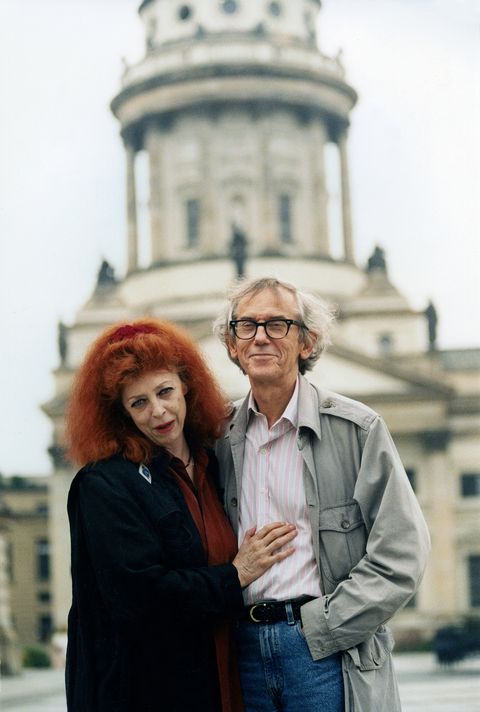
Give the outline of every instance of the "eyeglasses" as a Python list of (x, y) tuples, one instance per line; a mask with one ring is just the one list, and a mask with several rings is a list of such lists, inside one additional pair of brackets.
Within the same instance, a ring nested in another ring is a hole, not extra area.
[(280, 339), (287, 336), (291, 326), (295, 325), (308, 331), (307, 327), (302, 323), (293, 319), (280, 318), (267, 320), (263, 322), (258, 322), (252, 319), (230, 320), (229, 325), (237, 338), (247, 340), (253, 338), (256, 334), (259, 326), (263, 327), (267, 336), (272, 339)]

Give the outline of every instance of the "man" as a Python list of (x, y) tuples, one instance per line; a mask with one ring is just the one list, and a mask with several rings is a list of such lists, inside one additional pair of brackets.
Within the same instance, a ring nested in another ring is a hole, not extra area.
[(385, 622), (414, 595), (423, 574), (429, 548), (427, 528), (387, 428), (379, 416), (363, 404), (314, 387), (302, 375), (313, 366), (328, 343), (332, 312), (320, 300), (274, 278), (243, 281), (233, 289), (225, 313), (216, 320), (215, 330), (226, 346), (230, 357), (249, 378), (251, 392), (237, 407), (225, 435), (217, 444), (225, 506), (241, 541), (246, 529), (279, 519), (296, 525), (295, 552), (244, 590), (245, 614), (237, 626), (240, 669), (246, 712), (395, 712), (401, 708), (391, 658), (393, 640)]

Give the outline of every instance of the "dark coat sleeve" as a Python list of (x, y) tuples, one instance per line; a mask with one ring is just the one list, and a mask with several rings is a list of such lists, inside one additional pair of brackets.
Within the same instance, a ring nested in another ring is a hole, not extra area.
[(236, 567), (230, 564), (208, 567), (192, 533), (186, 513), (168, 496), (164, 500), (151, 490), (152, 498), (157, 500), (155, 506), (138, 499), (120, 482), (100, 471), (93, 470), (83, 475), (71, 492), (69, 505), (71, 521), (76, 520), (77, 544), (83, 546), (92, 566), (101, 598), (115, 623), (132, 631), (142, 625), (177, 619), (185, 622), (190, 618), (206, 618), (231, 615), (240, 609), (243, 603)]

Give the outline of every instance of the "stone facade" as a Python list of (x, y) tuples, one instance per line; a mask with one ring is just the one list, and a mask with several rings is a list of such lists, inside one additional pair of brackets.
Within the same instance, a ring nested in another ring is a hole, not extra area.
[[(10, 665), (13, 672), (18, 666), (18, 649), (41, 643), (48, 643), (53, 628), (51, 577), (51, 562), (50, 541), (48, 529), (49, 511), (49, 491), (47, 479), (31, 479), (16, 477), (8, 479), (2, 479), (0, 489), (0, 639), (2, 628), (7, 631), (6, 638), (14, 643), (14, 661)], [(10, 617), (6, 607), (8, 602)]]
[[(243, 267), (249, 276), (277, 275), (338, 304), (339, 315), (333, 346), (309, 376), (312, 381), (368, 403), (386, 417), (432, 531), (433, 555), (422, 587), (413, 603), (394, 619), (398, 633), (428, 635), (442, 622), (479, 611), (480, 571), (480, 350), (440, 352), (435, 343), (435, 321), (431, 312), (415, 311), (389, 280), (385, 256), (377, 248), (366, 266), (358, 266), (354, 260), (348, 177), (347, 141), (350, 112), (357, 99), (338, 60), (324, 56), (317, 48), (313, 29), (320, 3), (312, 0), (273, 2), (192, 0), (181, 5), (171, 0), (145, 0), (139, 9), (146, 31), (146, 55), (138, 64), (126, 68), (112, 109), (119, 122), (125, 147), (128, 271), (118, 281), (108, 266), (102, 266), (93, 296), (79, 311), (74, 324), (61, 328), (60, 365), (55, 373), (56, 395), (44, 408), (54, 424), (50, 533), (54, 546), (53, 590), (56, 627), (64, 628), (70, 602), (66, 508), (66, 496), (72, 473), (61, 457), (63, 414), (71, 380), (90, 342), (103, 327), (115, 321), (150, 314), (182, 323), (198, 340), (219, 380), (233, 398), (246, 393), (248, 383), (211, 334), (211, 322), (221, 306), (225, 291)], [(332, 184), (331, 159), (336, 165), (337, 186)], [(147, 192), (148, 219), (141, 215), (145, 198)]]

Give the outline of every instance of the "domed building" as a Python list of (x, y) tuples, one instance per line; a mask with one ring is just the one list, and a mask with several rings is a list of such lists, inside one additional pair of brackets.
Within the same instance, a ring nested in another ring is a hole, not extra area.
[(215, 373), (233, 399), (247, 393), (247, 382), (212, 335), (211, 325), (234, 278), (274, 275), (336, 303), (339, 315), (332, 347), (308, 376), (312, 381), (367, 403), (386, 418), (429, 524), (433, 546), (431, 562), (418, 596), (394, 619), (398, 634), (427, 636), (443, 622), (471, 612), (480, 605), (480, 382), (480, 350), (440, 351), (436, 345), (436, 313), (433, 305), (416, 312), (390, 281), (385, 254), (378, 246), (365, 266), (355, 262), (350, 199), (347, 149), (350, 114), (358, 98), (339, 59), (326, 56), (317, 47), (316, 30), (320, 0), (188, 0), (144, 0), (138, 9), (145, 28), (146, 48), (142, 61), (124, 68), (120, 90), (111, 103), (125, 147), (128, 269), (121, 279), (103, 262), (92, 298), (80, 309), (73, 324), (59, 327), (60, 367), (55, 371), (56, 393), (44, 409), (54, 423), (54, 442), (50, 450), (54, 465), (51, 494), (55, 626), (64, 628), (70, 603), (69, 548), (66, 497), (73, 472), (62, 458), (63, 413), (71, 381), (88, 345), (102, 328), (116, 321), (148, 314), (182, 323), (200, 343)]

